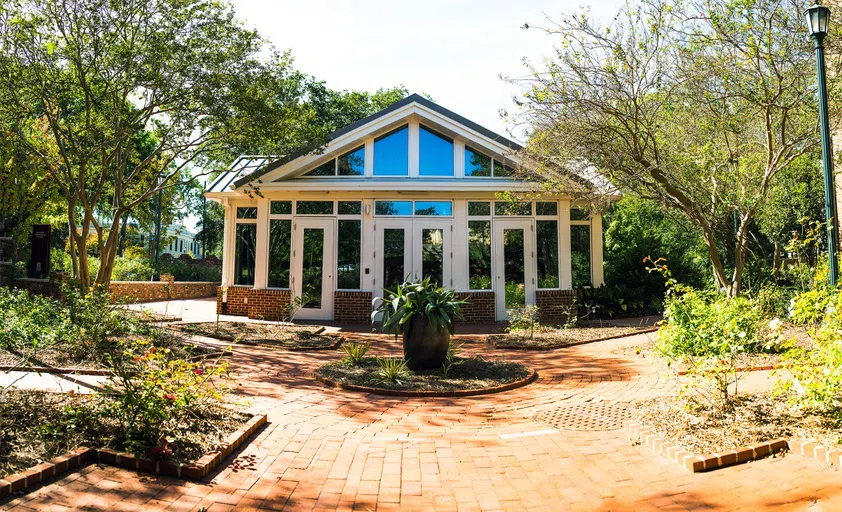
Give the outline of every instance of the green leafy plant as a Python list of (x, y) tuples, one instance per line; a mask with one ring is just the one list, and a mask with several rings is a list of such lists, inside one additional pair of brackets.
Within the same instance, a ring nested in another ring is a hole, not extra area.
[(393, 290), (387, 290), (385, 298), (375, 298), (373, 302), (374, 310), (371, 317), (373, 323), (378, 314), (382, 314), (381, 322), (383, 331), (397, 334), (403, 334), (409, 329), (410, 321), (417, 316), (424, 316), (433, 327), (444, 327), (450, 334), (454, 333), (453, 318), (461, 319), (461, 307), (468, 301), (457, 299), (454, 290), (446, 289), (433, 282), (428, 277), (419, 282), (405, 282), (399, 285)]
[(443, 376), (447, 377), (452, 369), (456, 366), (462, 364), (464, 360), (461, 357), (461, 353), (463, 345), (462, 343), (451, 343), (448, 347), (447, 355), (441, 369)]
[(411, 373), (407, 366), (407, 362), (399, 358), (384, 358), (378, 357), (376, 360), (378, 365), (378, 369), (376, 375), (377, 383), (389, 382), (397, 384), (401, 384), (410, 379)]
[(529, 339), (534, 339), (535, 328), (540, 328), (539, 317), (540, 309), (537, 305), (529, 304), (521, 307), (508, 310), (509, 318), (509, 332), (515, 332), (524, 331), (529, 333)]
[(342, 360), (346, 364), (349, 366), (360, 366), (369, 349), (370, 345), (367, 343), (361, 343), (347, 342), (342, 344), (342, 348), (346, 355)]

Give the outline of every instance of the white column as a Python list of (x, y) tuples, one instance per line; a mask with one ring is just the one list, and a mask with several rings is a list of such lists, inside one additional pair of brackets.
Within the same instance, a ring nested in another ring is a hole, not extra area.
[(408, 174), (409, 177), (418, 177), (419, 175), (420, 164), (419, 141), (420, 124), (416, 121), (410, 121), (408, 125), (408, 155), (409, 159)]
[(561, 200), (559, 203), (559, 233), (560, 251), (559, 258), (561, 274), (560, 283), (561, 289), (572, 289), (572, 268), (571, 245), (570, 212), (570, 200)]
[(455, 139), (454, 144), (454, 177), (460, 178), (465, 176), (464, 156), (465, 146), (464, 142)]
[(370, 137), (364, 140), (365, 147), (364, 160), (364, 176), (369, 177), (373, 176), (374, 160), (374, 138)]
[(375, 242), (376, 238), (374, 213), (374, 199), (367, 199), (363, 201), (363, 211), (361, 235), (361, 275), (362, 279), (361, 288), (366, 291), (374, 291), (375, 269), (375, 263), (374, 252), (376, 251)]
[(257, 213), (255, 257), (255, 278), (254, 289), (264, 289), (268, 287), (268, 251), (269, 229), (269, 200), (264, 198), (257, 198)]
[(234, 248), (235, 242), (235, 208), (231, 206), (227, 199), (223, 199), (224, 215), (223, 250), (221, 280), (221, 285), (225, 287), (233, 285)]
[(591, 218), (591, 261), (592, 283), (594, 287), (601, 286), (604, 282), (603, 242), (602, 231), (602, 221), (601, 214), (592, 213)]
[(453, 218), (451, 244), (453, 256), (451, 262), (452, 266), (451, 273), (453, 284), (453, 289), (460, 291), (465, 291), (469, 289), (468, 245), (467, 208), (467, 200), (455, 200), (453, 206)]

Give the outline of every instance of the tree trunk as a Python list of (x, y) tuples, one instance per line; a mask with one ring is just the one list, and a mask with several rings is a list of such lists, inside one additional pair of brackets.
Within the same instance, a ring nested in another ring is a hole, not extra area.
[(779, 276), (782, 266), (782, 253), (781, 246), (779, 242), (775, 242), (774, 246), (773, 265), (773, 275), (776, 280)]

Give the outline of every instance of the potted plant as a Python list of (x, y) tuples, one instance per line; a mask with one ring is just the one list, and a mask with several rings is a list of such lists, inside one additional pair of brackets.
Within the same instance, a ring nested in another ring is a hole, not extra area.
[(461, 319), (461, 306), (468, 302), (457, 299), (453, 290), (443, 288), (434, 283), (428, 277), (420, 282), (405, 282), (397, 286), (394, 291), (385, 290), (386, 297), (373, 299), (372, 323), (376, 320), (377, 314), (382, 314), (381, 321), (382, 329), (386, 332), (403, 335), (404, 358), (410, 370), (420, 370), (438, 368), (445, 362), (450, 341), (450, 337), (454, 331), (452, 319), (457, 318)]

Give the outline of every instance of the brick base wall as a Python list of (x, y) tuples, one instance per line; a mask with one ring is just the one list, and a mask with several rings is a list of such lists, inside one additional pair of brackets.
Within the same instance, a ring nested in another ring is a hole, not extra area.
[(496, 321), (496, 316), (495, 293), (492, 291), (483, 291), (479, 292), (456, 292), (457, 299), (466, 299), (470, 302), (462, 307), (462, 314), (464, 318), (464, 323), (490, 323)]
[(191, 299), (209, 297), (213, 297), (218, 287), (218, 283), (210, 282), (173, 282), (161, 281), (157, 282), (149, 281), (112, 281), (109, 285), (109, 290), (114, 301), (127, 302), (142, 302)]
[(371, 317), (373, 293), (369, 291), (334, 291), (334, 321), (346, 323), (370, 323)]
[[(290, 290), (262, 289), (258, 290), (244, 287), (227, 287), (227, 309), (224, 314), (239, 316), (247, 316), (248, 318), (270, 320), (275, 321), (284, 319), (289, 313), (289, 306), (291, 302)], [(222, 287), (217, 287), (217, 313), (223, 314)]]
[(566, 323), (568, 319), (568, 314), (575, 301), (576, 293), (574, 290), (536, 290), (536, 304), (539, 308), (539, 322), (543, 324), (552, 325), (560, 325)]
[(217, 287), (217, 313), (240, 316), (248, 316), (248, 303), (247, 298), (252, 288), (236, 287), (227, 287), (227, 310), (224, 312), (222, 306), (223, 302), (223, 296), (222, 287)]

